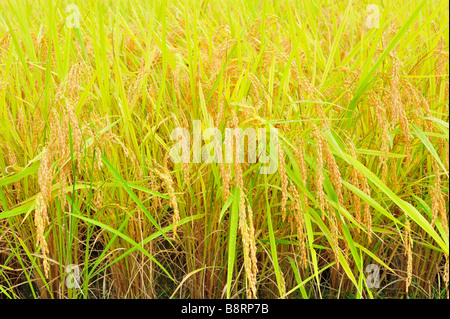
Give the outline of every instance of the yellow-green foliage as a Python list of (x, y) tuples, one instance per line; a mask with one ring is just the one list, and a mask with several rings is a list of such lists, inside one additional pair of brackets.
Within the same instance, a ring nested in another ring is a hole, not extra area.
[[(448, 298), (449, 216), (448, 202), (449, 74), (448, 1), (430, 0), (392, 1), (263, 0), (107, 1), (15, 1), (0, 1), (0, 249), (0, 298), (328, 298), (351, 297), (362, 298)], [(278, 170), (272, 174), (259, 174), (260, 163), (195, 163), (175, 163), (168, 154), (175, 142), (169, 135), (177, 126), (193, 133), (195, 120), (201, 121), (201, 130), (216, 126), (225, 138), (225, 128), (277, 128), (279, 135)], [(380, 269), (380, 287), (370, 286), (372, 265)], [(74, 285), (75, 269), (80, 271), (79, 285)]]

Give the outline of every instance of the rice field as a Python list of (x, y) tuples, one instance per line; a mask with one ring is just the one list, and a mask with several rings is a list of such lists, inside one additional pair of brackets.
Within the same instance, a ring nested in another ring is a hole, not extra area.
[(238, 0), (86, 1), (2, 0), (0, 4), (0, 253), (0, 299), (44, 298), (57, 299), (103, 298), (244, 299), (411, 298), (436, 299), (449, 298), (449, 2), (437, 0), (384, 1), (288, 0)]

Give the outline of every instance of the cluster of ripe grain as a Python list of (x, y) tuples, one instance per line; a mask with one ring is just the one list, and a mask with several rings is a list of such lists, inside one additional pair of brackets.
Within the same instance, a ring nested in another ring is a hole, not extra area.
[[(257, 277), (256, 279), (258, 269), (257, 266), (256, 252), (255, 231), (253, 224), (253, 214), (246, 204), (246, 193), (244, 185), (242, 167), (239, 159), (239, 155), (241, 152), (241, 137), (239, 131), (235, 136), (236, 151), (235, 152), (235, 166), (234, 164), (236, 185), (239, 189), (240, 198), (239, 199), (239, 228), (242, 236), (244, 255), (244, 261), (247, 277), (249, 281), (249, 289), (247, 289), (247, 298), (257, 297), (257, 292), (256, 288), (257, 282)], [(230, 123), (230, 127), (234, 129), (238, 128), (238, 121), (235, 112), (233, 111)]]
[[(50, 268), (47, 259), (49, 252), (49, 248), (43, 234), (46, 226), (50, 223), (51, 218), (56, 216), (49, 216), (52, 211), (51, 207), (54, 197), (52, 189), (55, 178), (58, 178), (59, 186), (59, 199), (62, 204), (64, 211), (68, 207), (66, 197), (68, 185), (71, 185), (74, 177), (72, 171), (73, 165), (80, 164), (82, 159), (82, 145), (83, 133), (78, 118), (75, 113), (75, 107), (79, 97), (79, 88), (81, 84), (83, 75), (83, 64), (75, 64), (71, 69), (65, 80), (59, 86), (55, 96), (54, 105), (49, 111), (51, 115), (49, 124), (50, 130), (50, 138), (40, 154), (40, 165), (38, 173), (38, 183), (40, 191), (36, 198), (36, 207), (35, 220), (37, 235), (37, 247), (39, 247), (44, 257), (43, 264), (46, 278), (48, 278)], [(79, 165), (80, 171), (82, 166)]]

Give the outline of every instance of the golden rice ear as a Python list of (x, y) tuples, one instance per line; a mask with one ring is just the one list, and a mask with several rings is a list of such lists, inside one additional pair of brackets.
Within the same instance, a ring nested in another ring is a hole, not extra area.
[(153, 158), (153, 163), (156, 167), (155, 170), (156, 174), (160, 177), (160, 179), (164, 181), (166, 188), (168, 194), (170, 199), (170, 205), (173, 210), (173, 216), (172, 220), (173, 224), (173, 239), (175, 239), (177, 234), (177, 230), (178, 224), (180, 220), (180, 216), (176, 194), (175, 196), (174, 183), (172, 177), (169, 171), (166, 166), (159, 165)]
[(382, 179), (383, 183), (386, 183), (386, 180), (388, 168), (388, 163), (389, 147), (390, 139), (389, 132), (390, 130), (388, 121), (386, 111), (383, 104), (374, 92), (369, 97), (368, 103), (375, 108), (375, 113), (377, 120), (377, 124), (379, 125), (381, 132), (381, 146), (380, 150), (382, 153), (379, 166), (382, 170)]
[[(260, 90), (258, 91), (256, 91), (257, 97), (256, 99), (259, 101), (263, 101), (267, 102), (268, 101), (272, 98), (267, 91), (267, 90), (261, 82), (259, 78), (254, 74), (253, 73), (249, 73), (249, 80), (251, 81), (253, 88), (254, 86), (254, 90)], [(261, 96), (259, 92), (259, 91), (263, 91), (263, 95)], [(264, 111), (264, 114), (267, 114), (267, 107)]]
[(25, 132), (26, 128), (24, 111), (22, 107), (19, 107), (18, 110), (18, 127), (20, 134), (21, 139), (23, 144), (25, 145), (26, 143), (26, 137)]
[[(297, 141), (297, 146), (294, 150), (294, 155), (297, 162), (298, 163), (301, 175), (301, 180), (304, 187), (308, 189), (308, 174), (305, 157), (305, 143), (301, 137), (299, 137), (295, 140)], [(304, 209), (303, 211), (307, 211), (307, 210), (309, 206), (309, 200), (307, 195), (305, 191), (300, 191), (302, 198)]]
[[(83, 135), (81, 131), (78, 119), (75, 113), (75, 109), (76, 105), (73, 100), (66, 99), (66, 108), (67, 106), (66, 115), (68, 118), (70, 126), (70, 131), (72, 143), (73, 150), (75, 154), (74, 159), (78, 164), (81, 160), (81, 154)], [(81, 166), (78, 167), (81, 168)]]
[[(339, 235), (338, 224), (334, 208), (330, 208), (326, 207), (325, 196), (323, 189), (323, 184), (324, 178), (322, 168), (323, 170), (323, 155), (327, 161), (330, 174), (331, 180), (338, 196), (339, 205), (343, 205), (342, 192), (341, 193), (342, 186), (341, 179), (339, 170), (333, 156), (331, 154), (319, 129), (313, 123), (313, 132), (316, 139), (317, 147), (317, 167), (316, 186), (320, 205), (322, 210), (327, 209), (330, 214), (329, 219), (329, 225), (331, 229), (331, 238), (334, 247), (333, 252), (337, 267), (340, 268), (339, 255)], [(322, 217), (324, 221), (326, 217), (324, 213)]]
[(253, 220), (254, 216), (252, 208), (250, 204), (248, 204), (247, 207), (249, 226), (251, 242), (251, 250), (253, 266), (253, 270), (255, 277), (258, 272), (256, 254), (257, 251), (256, 246), (255, 231), (254, 222)]
[(413, 246), (413, 242), (411, 234), (411, 227), (409, 219), (409, 218), (405, 213), (405, 231), (404, 235), (405, 254), (407, 258), (407, 268), (406, 289), (406, 293), (408, 293), (412, 280), (412, 272), (413, 268), (412, 268)]
[[(351, 181), (354, 186), (360, 188), (366, 195), (370, 196), (370, 190), (368, 182), (366, 176), (359, 171), (354, 167), (353, 167), (351, 171), (351, 175), (352, 179)], [(365, 200), (364, 203), (363, 216), (361, 221), (361, 212), (359, 211), (356, 212), (356, 219), (364, 224), (367, 229), (368, 235), (368, 242), (371, 243), (372, 237), (372, 218), (370, 210), (370, 206)], [(351, 156), (356, 159), (357, 159), (356, 149), (354, 145), (351, 141), (348, 141)], [(361, 210), (361, 207), (359, 197), (354, 193), (353, 198), (355, 205), (355, 209)], [(360, 233), (360, 229), (358, 227), (358, 233)]]
[[(361, 203), (360, 198), (357, 194), (353, 193), (352, 196), (352, 205), (355, 212), (355, 218), (358, 223), (362, 224), (361, 211)], [(358, 170), (354, 167), (353, 166), (350, 170), (350, 181), (352, 185), (358, 188), (360, 188), (359, 178)], [(356, 149), (354, 145), (351, 141), (348, 142), (350, 153), (350, 154), (353, 158), (357, 159)], [(357, 226), (357, 233), (360, 234), (361, 233), (361, 229)]]
[[(229, 188), (230, 188), (230, 184), (232, 184), (231, 170), (231, 164), (226, 162), (224, 157), (223, 163), (224, 161), (223, 165), (220, 166), (223, 185), (223, 194), (224, 200), (228, 199), (230, 193)], [(233, 147), (233, 137), (232, 133), (228, 130), (225, 130), (225, 134), (224, 143), (225, 141), (224, 149), (232, 149)]]
[(289, 188), (289, 193), (292, 196), (293, 200), (291, 204), (291, 209), (294, 214), (294, 218), (297, 232), (297, 236), (299, 244), (301, 257), (301, 263), (303, 268), (307, 269), (307, 259), (306, 240), (307, 242), (306, 233), (306, 229), (304, 217), (304, 210), (302, 209), (302, 205), (300, 195), (296, 187), (291, 184)]
[(282, 219), (284, 223), (286, 216), (286, 206), (288, 195), (288, 189), (287, 191), (288, 184), (288, 180), (286, 172), (284, 151), (282, 146), (281, 143), (278, 147), (278, 158), (279, 168), (278, 166), (281, 183), (282, 189), (282, 201), (281, 205), (282, 213)]
[(301, 178), (303, 186), (307, 187), (307, 178), (308, 178), (306, 165), (305, 156), (305, 144), (304, 140), (300, 137), (299, 136), (296, 140), (296, 146), (293, 150), (295, 158), (300, 170), (301, 176)]
[(336, 161), (329, 148), (327, 143), (324, 140), (323, 145), (324, 145), (323, 149), (326, 161), (328, 165), (328, 170), (330, 174), (330, 178), (333, 185), (338, 198), (338, 199), (339, 204), (342, 208), (344, 205), (342, 190), (342, 179), (339, 167), (336, 162)]
[[(256, 262), (256, 245), (254, 235), (254, 229), (251, 230), (252, 225), (249, 221), (249, 217), (253, 214), (247, 212), (245, 201), (245, 190), (243, 180), (242, 168), (238, 158), (240, 153), (240, 132), (236, 131), (235, 137), (236, 141), (236, 149), (234, 162), (235, 176), (237, 186), (240, 192), (239, 205), (239, 228), (242, 236), (244, 255), (244, 265), (246, 274), (249, 281), (249, 287), (247, 290), (247, 295), (250, 299), (252, 296), (256, 298), (256, 273), (257, 267), (254, 263)], [(238, 128), (238, 120), (235, 111), (233, 110), (230, 124), (233, 129)]]
[[(363, 221), (368, 231), (368, 239), (369, 243), (371, 243), (372, 237), (372, 217), (370, 211), (370, 205), (366, 202), (364, 202), (364, 214)], [(370, 189), (366, 178), (363, 174), (359, 174), (360, 182), (362, 186), (362, 189), (366, 195), (370, 196)]]
[(391, 125), (392, 129), (396, 124), (399, 120), (401, 130), (403, 134), (405, 140), (406, 154), (406, 166), (409, 162), (411, 157), (411, 139), (409, 131), (409, 122), (404, 105), (403, 105), (400, 93), (400, 76), (402, 64), (396, 55), (392, 54), (393, 63), (392, 72), (392, 77), (390, 90), (391, 100), (391, 114), (392, 118)]
[(286, 285), (284, 275), (282, 270), (280, 268), (279, 272), (280, 276), (280, 287), (281, 285), (280, 294), (282, 299), (285, 299), (286, 291)]
[(42, 153), (41, 157), (40, 166), (38, 172), (38, 183), (43, 197), (47, 203), (51, 202), (53, 197), (51, 190), (54, 173), (54, 171), (52, 168), (52, 158), (50, 153), (48, 147), (45, 147)]
[[(435, 177), (435, 183), (432, 192), (431, 191), (432, 197), (432, 217), (431, 224), (433, 227), (438, 217), (440, 217), (444, 225), (448, 225), (447, 222), (448, 221), (447, 216), (448, 212), (446, 209), (445, 199), (444, 199), (442, 190), (441, 185), (441, 180), (439, 164), (437, 163), (436, 159), (432, 158), (432, 166)], [(448, 227), (445, 227), (445, 230), (448, 236)]]
[[(444, 280), (445, 286), (447, 286), (448, 288), (449, 278), (449, 266), (450, 268), (449, 259), (449, 255), (445, 255), (446, 263), (445, 261), (444, 272)], [(447, 299), (449, 299), (449, 289), (447, 289)]]
[(325, 217), (323, 213), (325, 209), (325, 195), (323, 189), (323, 183), (324, 179), (323, 172), (324, 167), (323, 152), (323, 142), (321, 134), (317, 127), (312, 123), (313, 129), (313, 133), (315, 138), (316, 144), (316, 151), (317, 159), (315, 185), (316, 187), (317, 197), (321, 211), (322, 218), (324, 219)]
[[(309, 79), (306, 78), (304, 76), (301, 80), (300, 85), (301, 89), (303, 89), (308, 97), (315, 100), (319, 99), (323, 97), (317, 89), (317, 88), (313, 86), (309, 80)], [(322, 128), (330, 130), (330, 125), (329, 121), (324, 112), (323, 107), (321, 103), (314, 103), (314, 106), (316, 114), (321, 123)]]
[(257, 291), (256, 286), (257, 282), (258, 264), (256, 255), (257, 251), (256, 245), (255, 230), (253, 220), (253, 213), (252, 209), (250, 205), (247, 205), (248, 228), (249, 232), (250, 255), (251, 263), (252, 266), (251, 271), (251, 277), (252, 279), (250, 288), (251, 286), (252, 293), (254, 298), (257, 298)]
[[(185, 184), (188, 185), (190, 184), (190, 155), (189, 153), (187, 154), (183, 151), (181, 164), (183, 172), (184, 180)], [(188, 130), (188, 122), (183, 112), (181, 112), (180, 119), (180, 121), (173, 112), (170, 114), (172, 119), (173, 119), (175, 127), (184, 129)], [(182, 134), (179, 134), (177, 138), (182, 144), (182, 148), (185, 149), (190, 149), (189, 140), (183, 138)]]
[[(8, 143), (5, 143), (8, 153), (8, 158), (9, 166), (19, 166), (19, 164), (17, 158), (15, 154), (10, 147)], [(21, 184), (20, 180), (13, 184), (15, 188), (15, 197), (18, 202), (20, 198), (21, 188)]]
[(128, 93), (127, 98), (129, 106), (132, 108), (134, 107), (137, 100), (141, 94), (140, 92), (139, 94), (139, 87), (141, 83), (144, 79), (150, 72), (150, 70), (146, 69), (144, 64), (142, 60), (141, 61), (141, 68), (140, 68), (135, 81)]
[[(405, 71), (403, 71), (402, 74), (401, 84), (405, 100), (410, 103), (410, 109), (413, 115), (413, 122), (417, 125), (421, 125), (423, 121), (422, 118), (423, 114), (422, 113), (422, 98), (421, 94), (412, 84), (408, 79)], [(427, 121), (424, 122), (427, 123)]]
[(256, 247), (256, 245), (252, 244), (252, 240), (251, 233), (249, 227), (246, 208), (245, 203), (245, 196), (244, 191), (242, 188), (240, 191), (239, 216), (239, 228), (242, 236), (244, 255), (244, 265), (246, 274), (249, 281), (249, 288), (247, 291), (247, 295), (250, 296), (252, 294), (256, 296), (256, 277), (254, 273), (254, 269), (253, 264), (254, 258), (252, 258), (252, 247)]
[(36, 242), (36, 246), (40, 248), (40, 252), (42, 256), (43, 262), (44, 274), (45, 278), (49, 278), (49, 273), (50, 267), (48, 261), (49, 250), (48, 247), (47, 242), (44, 235), (46, 226), (49, 224), (49, 221), (46, 201), (41, 192), (36, 198), (35, 219), (36, 237), (37, 235)]

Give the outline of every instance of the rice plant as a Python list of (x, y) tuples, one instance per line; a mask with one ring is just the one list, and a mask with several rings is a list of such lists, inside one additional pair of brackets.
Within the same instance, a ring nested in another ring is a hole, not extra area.
[(448, 0), (377, 1), (291, 0), (224, 0), (100, 1), (0, 0), (0, 253), (0, 298), (215, 298), (449, 298), (449, 31)]

